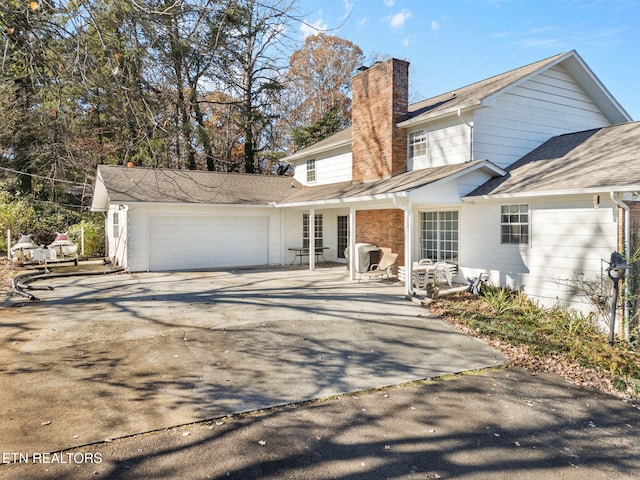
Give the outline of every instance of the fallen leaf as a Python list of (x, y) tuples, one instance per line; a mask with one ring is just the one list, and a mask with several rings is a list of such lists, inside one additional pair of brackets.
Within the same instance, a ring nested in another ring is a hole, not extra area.
[(258, 443), (259, 444), (262, 446), (265, 446), (266, 445), (266, 441), (262, 440), (259, 440)]

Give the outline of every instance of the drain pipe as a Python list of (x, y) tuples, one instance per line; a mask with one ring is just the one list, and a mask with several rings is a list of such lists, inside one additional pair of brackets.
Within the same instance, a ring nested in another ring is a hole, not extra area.
[[(611, 200), (618, 206), (624, 210), (624, 243), (627, 259), (630, 255), (630, 235), (630, 210), (629, 206), (618, 198), (616, 192), (610, 192)], [(623, 309), (624, 323), (623, 321), (624, 329), (623, 331), (625, 340), (629, 341), (629, 328), (630, 314), (628, 300), (628, 282), (624, 282), (623, 287), (623, 293), (624, 305)]]
[(404, 226), (405, 230), (404, 249), (405, 266), (406, 270), (405, 289), (405, 293), (408, 298), (412, 298), (414, 296), (413, 285), (413, 265), (412, 263), (413, 239), (412, 235), (413, 231), (413, 212), (410, 200), (407, 200), (406, 204), (399, 203), (397, 194), (394, 193), (392, 199), (395, 207), (404, 211)]
[(469, 158), (468, 160), (469, 162), (473, 160), (473, 151), (474, 131), (474, 127), (473, 123), (470, 123), (462, 117), (462, 113), (461, 108), (457, 108), (457, 115), (459, 119), (469, 127)]

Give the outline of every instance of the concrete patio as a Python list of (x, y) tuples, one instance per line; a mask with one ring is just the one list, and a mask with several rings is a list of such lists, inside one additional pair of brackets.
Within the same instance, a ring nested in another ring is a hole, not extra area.
[(55, 287), (52, 291), (37, 292), (42, 301), (33, 303), (19, 296), (6, 297), (0, 310), (1, 336), (0, 399), (6, 420), (0, 424), (0, 452), (40, 451), (48, 452), (227, 415), (254, 410), (498, 365), (503, 361), (502, 355), (482, 342), (458, 332), (405, 299), (401, 285), (350, 282), (345, 268), (328, 268), (312, 272), (291, 267), (274, 269), (171, 273), (120, 274), (52, 279), (38, 283)]

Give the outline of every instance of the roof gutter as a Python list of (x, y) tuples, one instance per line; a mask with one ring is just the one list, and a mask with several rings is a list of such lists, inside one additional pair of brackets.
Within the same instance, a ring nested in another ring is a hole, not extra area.
[(405, 128), (446, 117), (454, 115), (458, 115), (458, 111), (465, 111), (471, 109), (475, 109), (483, 105), (479, 99), (471, 102), (457, 106), (452, 107), (439, 111), (430, 114), (426, 113), (398, 123), (396, 126), (400, 128)]
[(273, 202), (270, 204), (277, 208), (290, 207), (323, 206), (326, 205), (335, 205), (371, 201), (387, 200), (392, 199), (395, 201), (396, 196), (401, 197), (408, 197), (407, 192), (399, 192), (395, 193), (390, 193), (371, 195), (321, 200), (302, 201), (289, 203), (283, 203)]

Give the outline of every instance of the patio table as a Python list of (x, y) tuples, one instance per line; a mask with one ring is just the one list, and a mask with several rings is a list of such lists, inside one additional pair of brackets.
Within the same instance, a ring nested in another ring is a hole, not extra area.
[[(295, 263), (296, 259), (299, 258), (299, 265), (302, 266), (302, 258), (309, 255), (309, 247), (291, 247), (287, 250), (294, 252), (294, 258), (290, 264)], [(330, 247), (315, 247), (315, 253), (316, 261), (319, 261), (320, 256), (326, 265), (327, 262), (324, 256), (324, 250), (328, 250)]]

